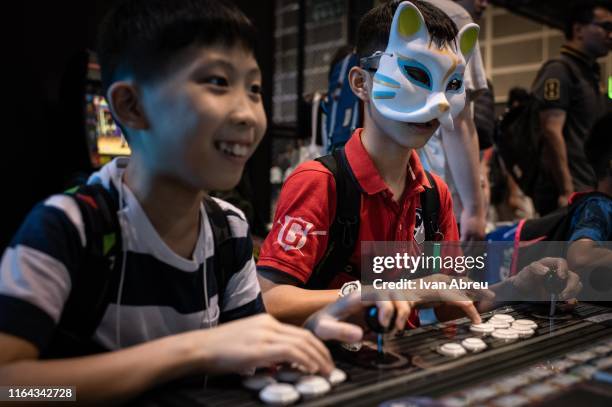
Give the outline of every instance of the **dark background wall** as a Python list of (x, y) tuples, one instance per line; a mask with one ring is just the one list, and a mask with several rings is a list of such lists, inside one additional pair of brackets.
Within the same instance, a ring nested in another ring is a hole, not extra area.
[[(96, 28), (101, 18), (116, 0), (91, 0), (84, 2), (36, 2), (27, 0), (20, 3), (17, 10), (6, 15), (16, 19), (9, 33), (5, 33), (6, 53), (3, 58), (9, 70), (4, 79), (4, 99), (10, 107), (3, 109), (4, 150), (1, 157), (3, 180), (3, 218), (0, 228), (0, 248), (4, 248), (32, 206), (49, 195), (62, 190), (71, 183), (74, 175), (91, 171), (87, 150), (83, 117), (84, 84), (86, 64), (86, 50), (95, 48)], [(257, 58), (264, 73), (264, 104), (268, 113), (271, 108), (273, 56), (273, 1), (235, 0), (236, 4), (253, 20), (259, 31), (259, 46)], [(254, 195), (256, 211), (266, 217), (269, 212), (269, 144), (269, 137), (265, 139), (247, 166), (247, 172)], [(265, 224), (268, 219), (262, 218), (257, 223)]]

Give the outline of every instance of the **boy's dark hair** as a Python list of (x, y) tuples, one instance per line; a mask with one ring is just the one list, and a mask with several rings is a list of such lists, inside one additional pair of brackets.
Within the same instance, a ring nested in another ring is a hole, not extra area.
[(597, 178), (599, 181), (612, 173), (612, 144), (610, 141), (610, 136), (612, 133), (612, 112), (602, 117), (593, 127), (590, 135), (586, 141), (584, 149), (587, 157), (595, 172)]
[(238, 43), (251, 51), (255, 51), (255, 28), (247, 17), (233, 4), (220, 0), (124, 0), (118, 2), (105, 17), (99, 29), (98, 44), (98, 58), (101, 70), (104, 95), (112, 83), (120, 76), (129, 75), (140, 81), (147, 81), (158, 78), (179, 55), (191, 46), (203, 46), (217, 44), (232, 46)]
[(609, 3), (602, 2), (602, 1), (591, 0), (589, 1), (582, 1), (569, 9), (565, 20), (564, 33), (567, 40), (573, 39), (573, 28), (576, 23), (584, 25), (591, 23), (594, 18), (594, 9), (600, 7), (612, 11)]
[[(367, 57), (378, 51), (384, 51), (388, 42), (393, 17), (398, 6), (402, 0), (390, 0), (372, 9), (362, 17), (358, 26), (356, 50), (359, 58)], [(411, 0), (421, 13), (424, 19), (432, 40), (439, 48), (448, 43), (453, 43), (458, 32), (457, 26), (443, 11), (429, 3), (418, 0)]]

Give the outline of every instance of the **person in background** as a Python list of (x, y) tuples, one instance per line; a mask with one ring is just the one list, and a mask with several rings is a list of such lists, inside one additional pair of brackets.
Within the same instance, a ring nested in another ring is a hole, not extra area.
[[(491, 202), (494, 206), (495, 210), (495, 221), (514, 221), (520, 219), (527, 219), (532, 218), (535, 214), (532, 199), (525, 195), (513, 178), (502, 165), (497, 151), (487, 151), (484, 158), (491, 183)], [(504, 114), (496, 120), (498, 126), (505, 115), (523, 107), (530, 101), (530, 95), (527, 89), (520, 87), (512, 87), (509, 92)]]
[(567, 255), (568, 265), (579, 273), (586, 269), (607, 268), (607, 287), (612, 281), (612, 233), (612, 113), (609, 113), (594, 125), (593, 130), (585, 143), (585, 153), (594, 170), (597, 179), (596, 194), (586, 192), (574, 194), (570, 199), (570, 203), (581, 194), (590, 194), (580, 204), (573, 215), (569, 232), (568, 241), (572, 242)]
[(531, 90), (537, 101), (543, 142), (542, 161), (544, 167), (537, 180), (534, 195), (534, 204), (540, 215), (544, 215), (556, 209), (567, 205), (569, 196), (573, 193), (592, 189), (596, 182), (595, 175), (584, 150), (584, 142), (593, 125), (605, 112), (605, 100), (600, 87), (600, 67), (596, 59), (607, 55), (612, 47), (612, 12), (610, 6), (588, 1), (576, 5), (569, 14), (565, 29), (566, 42), (561, 48), (561, 55), (559, 59), (545, 65), (538, 74), (538, 79)]
[[(419, 152), (424, 168), (433, 172), (442, 177), (449, 186), (453, 197), (455, 215), (459, 225), (461, 240), (484, 240), (486, 224), (486, 212), (481, 183), (478, 135), (473, 117), (472, 101), (487, 88), (486, 75), (478, 43), (466, 68), (464, 83), (468, 98), (465, 108), (455, 120), (454, 129), (450, 130), (441, 128)], [(460, 1), (444, 0), (427, 0), (447, 14), (460, 29), (467, 24), (478, 20), (488, 5), (486, 0), (464, 0)]]

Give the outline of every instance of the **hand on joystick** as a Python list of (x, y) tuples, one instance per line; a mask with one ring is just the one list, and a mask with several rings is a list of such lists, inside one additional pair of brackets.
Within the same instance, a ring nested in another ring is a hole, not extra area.
[(376, 306), (371, 306), (365, 310), (365, 320), (368, 327), (374, 332), (378, 334), (390, 332), (395, 324), (395, 321), (397, 313), (394, 308), (393, 313), (389, 322), (386, 326), (383, 326), (380, 321), (379, 310)]
[(563, 301), (574, 298), (579, 293), (582, 288), (582, 284), (577, 274), (568, 269), (567, 263), (564, 259), (547, 257), (533, 262), (524, 268), (516, 275), (510, 278), (509, 281), (521, 294), (530, 300), (545, 301), (549, 301), (551, 294), (555, 295), (557, 299)]

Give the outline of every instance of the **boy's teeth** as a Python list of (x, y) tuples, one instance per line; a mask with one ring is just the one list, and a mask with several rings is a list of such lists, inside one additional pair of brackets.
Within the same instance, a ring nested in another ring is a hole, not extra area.
[(243, 157), (247, 155), (248, 151), (248, 147), (243, 145), (225, 142), (219, 142), (218, 144), (221, 151), (227, 154), (239, 157)]
[(234, 144), (232, 150), (233, 154), (239, 156), (244, 156), (247, 154), (247, 150), (248, 151), (246, 146), (237, 144)]

